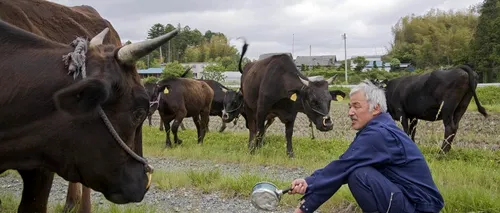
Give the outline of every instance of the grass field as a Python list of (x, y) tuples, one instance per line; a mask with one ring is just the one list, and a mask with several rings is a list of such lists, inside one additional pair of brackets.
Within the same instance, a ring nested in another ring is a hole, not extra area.
[[(311, 172), (323, 166), (340, 155), (348, 145), (349, 141), (335, 140), (312, 140), (308, 138), (294, 138), (295, 159), (290, 159), (286, 157), (284, 138), (276, 135), (267, 136), (265, 146), (254, 155), (247, 154), (247, 136), (244, 132), (240, 134), (230, 133), (208, 133), (205, 144), (199, 146), (195, 141), (195, 131), (189, 130), (179, 133), (185, 140), (181, 146), (170, 149), (163, 149), (164, 143), (164, 134), (155, 129), (146, 128), (144, 133), (148, 136), (145, 142), (145, 154), (155, 156), (171, 156), (183, 159), (209, 159), (215, 162), (233, 162), (245, 165), (268, 165), (290, 167), (302, 167)], [(432, 145), (420, 145), (420, 146), (430, 165), (434, 178), (446, 201), (446, 206), (443, 212), (469, 212), (473, 211), (490, 212), (500, 212), (500, 186), (500, 151), (455, 148), (446, 156), (439, 156), (437, 147)], [(156, 183), (165, 188), (184, 186), (197, 188), (207, 191), (217, 190), (227, 192), (229, 196), (247, 196), (249, 190), (257, 181), (266, 180), (275, 182), (281, 186), (288, 186), (289, 182), (273, 180), (272, 177), (262, 177), (257, 174), (248, 174), (237, 177), (225, 177), (216, 171), (197, 172), (187, 171), (183, 173), (174, 172), (174, 173), (165, 172), (160, 175), (156, 174)], [(334, 208), (340, 204), (346, 205), (345, 201), (354, 201), (347, 188), (343, 186), (340, 191), (329, 200), (321, 209), (326, 210)], [(284, 196), (283, 204), (295, 207), (297, 197), (289, 196)], [(290, 181), (294, 179), (299, 177), (290, 177)]]

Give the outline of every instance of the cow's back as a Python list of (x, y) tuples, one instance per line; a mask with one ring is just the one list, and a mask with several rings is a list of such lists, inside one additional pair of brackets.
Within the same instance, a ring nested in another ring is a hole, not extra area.
[(187, 116), (192, 116), (191, 112), (192, 113), (196, 114), (200, 112), (203, 108), (210, 107), (214, 96), (214, 92), (212, 88), (205, 82), (192, 79), (184, 78), (180, 78), (176, 80), (178, 80), (180, 84), (177, 85), (181, 87), (180, 89), (182, 93), (182, 98), (188, 114)]
[(63, 43), (70, 43), (78, 36), (86, 37), (90, 39), (99, 33), (107, 26), (110, 30), (105, 38), (103, 43), (110, 43), (121, 47), (121, 41), (119, 35), (108, 21), (102, 18), (98, 12), (93, 8), (89, 6), (82, 6), (68, 7), (51, 2), (39, 0), (0, 0), (0, 19), (25, 30), (46, 38)]

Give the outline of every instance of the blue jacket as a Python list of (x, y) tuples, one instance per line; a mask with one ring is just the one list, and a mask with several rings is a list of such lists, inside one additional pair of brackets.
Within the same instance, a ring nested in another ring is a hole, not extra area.
[(397, 185), (409, 200), (415, 204), (416, 210), (426, 212), (438, 212), (444, 207), (444, 201), (434, 182), (429, 168), (421, 152), (415, 143), (408, 137), (406, 133), (399, 128), (388, 113), (382, 113), (367, 123), (365, 127), (358, 131), (353, 141), (345, 152), (340, 156), (338, 160), (333, 161), (323, 168), (317, 170), (310, 176), (305, 178), (308, 186), (304, 195), (304, 204), (300, 207), (302, 211), (309, 213), (314, 211), (331, 197), (343, 184), (347, 183), (348, 175), (358, 167), (372, 166)]

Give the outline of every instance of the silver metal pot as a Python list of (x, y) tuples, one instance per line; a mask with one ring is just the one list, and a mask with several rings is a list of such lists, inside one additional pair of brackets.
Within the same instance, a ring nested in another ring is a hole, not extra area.
[(254, 207), (258, 209), (268, 211), (272, 211), (276, 210), (279, 203), (281, 199), (281, 196), (291, 190), (291, 187), (284, 190), (280, 190), (273, 184), (269, 182), (259, 182), (253, 187), (251, 197), (251, 202)]

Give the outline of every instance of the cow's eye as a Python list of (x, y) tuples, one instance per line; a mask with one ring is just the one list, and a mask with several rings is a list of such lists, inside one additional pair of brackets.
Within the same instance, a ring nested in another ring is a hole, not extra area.
[(139, 109), (134, 111), (133, 115), (134, 121), (135, 123), (139, 123), (143, 121), (146, 117), (146, 110), (142, 108)]

